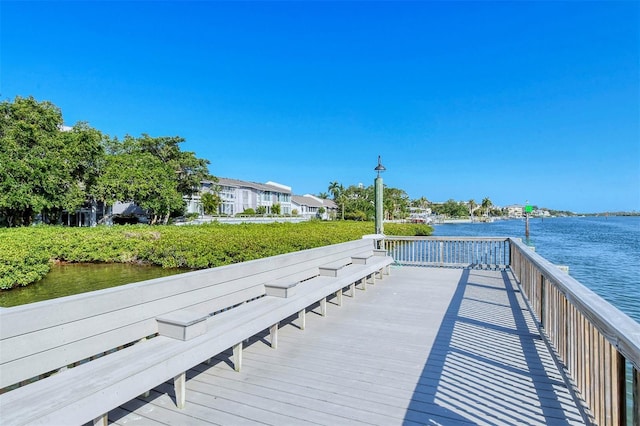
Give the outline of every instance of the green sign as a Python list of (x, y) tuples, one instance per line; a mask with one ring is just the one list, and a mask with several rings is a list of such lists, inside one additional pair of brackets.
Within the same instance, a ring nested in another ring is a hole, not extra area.
[(533, 206), (529, 205), (526, 205), (525, 208), (525, 213), (531, 213), (533, 210)]

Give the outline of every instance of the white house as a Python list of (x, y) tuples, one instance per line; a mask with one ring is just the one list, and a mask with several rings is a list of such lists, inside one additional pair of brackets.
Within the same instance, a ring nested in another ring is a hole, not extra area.
[[(209, 192), (215, 192), (220, 196), (221, 202), (218, 211), (220, 215), (234, 216), (242, 213), (249, 208), (255, 210), (259, 207), (265, 207), (267, 214), (270, 214), (272, 207), (276, 204), (280, 204), (280, 214), (285, 215), (290, 215), (292, 210), (291, 191), (291, 187), (274, 182), (258, 183), (226, 178), (218, 178), (218, 182), (208, 181), (203, 181), (200, 193)], [(195, 195), (187, 199), (187, 213), (203, 213), (199, 195)]]
[[(297, 210), (299, 216), (301, 216), (307, 219), (318, 218), (327, 220), (335, 217), (337, 210), (337, 204), (333, 201), (328, 199), (324, 199), (308, 194), (302, 196), (296, 195), (292, 195), (292, 204), (294, 209)], [(321, 208), (325, 209), (321, 214), (320, 211)]]
[(507, 206), (504, 208), (508, 211), (507, 212), (508, 217), (515, 218), (522, 218), (524, 213), (524, 206), (520, 205), (510, 205), (512, 206)]

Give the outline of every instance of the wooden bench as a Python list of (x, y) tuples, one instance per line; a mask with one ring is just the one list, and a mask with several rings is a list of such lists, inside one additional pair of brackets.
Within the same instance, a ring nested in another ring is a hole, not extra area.
[[(339, 305), (342, 301), (342, 289), (350, 287), (354, 296), (355, 285), (382, 275), (393, 261), (383, 253), (374, 251), (375, 240), (365, 239), (356, 241), (170, 277), (7, 309), (0, 310), (0, 388), (23, 385), (0, 395), (0, 424), (81, 424), (92, 421), (96, 424), (106, 424), (109, 411), (169, 380), (174, 380), (177, 407), (184, 407), (187, 370), (232, 347), (234, 368), (241, 368), (243, 341), (266, 329), (270, 331), (270, 344), (276, 348), (279, 322), (298, 313), (300, 329), (304, 329), (305, 312), (308, 307), (320, 301), (320, 313), (325, 316), (327, 298), (335, 294)], [(321, 268), (339, 270), (339, 276), (320, 275)], [(38, 375), (42, 379), (31, 382)]]

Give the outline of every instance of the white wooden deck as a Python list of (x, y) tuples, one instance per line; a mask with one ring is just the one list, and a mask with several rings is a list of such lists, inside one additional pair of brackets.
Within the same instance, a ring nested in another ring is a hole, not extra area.
[(336, 425), (359, 424), (393, 425), (402, 424), (502, 424), (506, 425), (541, 424), (584, 424), (583, 415), (523, 302), (508, 273), (495, 271), (406, 267), (393, 267), (390, 276), (363, 291), (358, 290), (354, 299), (345, 295), (342, 308), (330, 303), (326, 318), (308, 311), (305, 331), (297, 328), (296, 321), (281, 325), (277, 350), (270, 348), (264, 335), (251, 340), (245, 349), (242, 371), (238, 373), (231, 367), (228, 354), (219, 356), (208, 365), (202, 364), (188, 373), (186, 407), (182, 411), (175, 408), (171, 387), (167, 384), (152, 391), (149, 397), (134, 400), (109, 414), (109, 421), (119, 425), (262, 424), (284, 425), (317, 424)]

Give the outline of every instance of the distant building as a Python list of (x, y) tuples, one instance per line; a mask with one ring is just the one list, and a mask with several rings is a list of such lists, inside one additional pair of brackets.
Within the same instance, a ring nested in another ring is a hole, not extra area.
[(327, 220), (335, 218), (338, 208), (334, 200), (324, 199), (308, 194), (302, 196), (296, 195), (292, 195), (292, 204), (294, 209), (297, 210), (298, 215), (308, 219), (318, 218), (320, 219)]
[(409, 221), (415, 223), (431, 223), (432, 221), (431, 217), (432, 212), (431, 208), (415, 207), (409, 207), (410, 214), (409, 215)]
[(230, 216), (241, 214), (248, 209), (256, 210), (260, 207), (264, 207), (267, 214), (271, 214), (274, 204), (280, 204), (280, 215), (290, 215), (292, 211), (292, 200), (291, 187), (274, 182), (258, 183), (226, 178), (219, 178), (217, 182), (209, 181), (203, 181), (200, 193), (186, 199), (188, 213), (204, 213), (199, 195), (205, 192), (215, 192), (220, 196), (221, 200), (218, 210), (218, 214)]
[(512, 206), (507, 206), (504, 208), (507, 212), (507, 216), (511, 218), (522, 218), (524, 214), (524, 206), (520, 205), (510, 205)]

